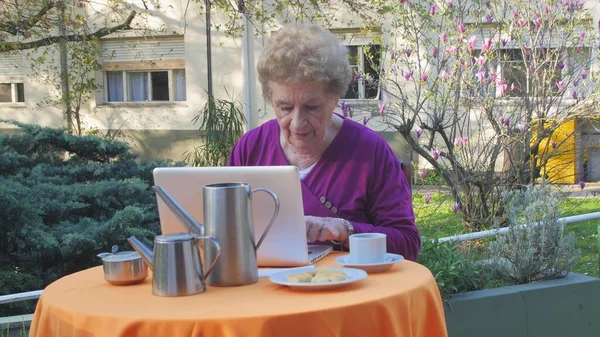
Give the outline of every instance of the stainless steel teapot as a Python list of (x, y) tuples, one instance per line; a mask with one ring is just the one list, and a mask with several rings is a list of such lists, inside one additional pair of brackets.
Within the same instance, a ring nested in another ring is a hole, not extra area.
[[(153, 283), (152, 294), (159, 296), (184, 296), (206, 292), (206, 278), (211, 274), (221, 255), (221, 247), (216, 239), (206, 236), (201, 236), (204, 231), (203, 226), (196, 222), (194, 218), (184, 209), (179, 206), (170, 198), (163, 198), (168, 207), (172, 210), (188, 229), (190, 233), (174, 233), (162, 235), (155, 237), (153, 251), (134, 236), (130, 237), (128, 241), (134, 249), (142, 258), (153, 272)], [(204, 240), (209, 241), (214, 247), (210, 250), (213, 261), (209, 268), (204, 273), (198, 244)], [(166, 193), (160, 186), (152, 187), (162, 198)]]
[[(174, 233), (170, 234), (157, 236), (154, 240), (154, 252), (134, 236), (130, 237), (128, 241), (145, 262), (153, 271), (153, 281), (152, 294), (159, 296), (184, 296), (206, 292), (205, 278), (210, 274), (219, 258), (220, 254), (220, 246), (214, 238), (193, 236), (188, 233)], [(217, 251), (212, 265), (204, 273), (197, 242), (201, 240), (207, 240), (214, 244)]]

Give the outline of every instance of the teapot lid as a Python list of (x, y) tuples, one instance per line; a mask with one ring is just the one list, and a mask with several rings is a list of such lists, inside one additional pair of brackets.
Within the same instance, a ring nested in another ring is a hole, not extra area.
[(131, 261), (141, 259), (140, 255), (137, 252), (133, 251), (120, 251), (122, 252), (110, 253), (105, 254), (107, 255), (99, 254), (103, 261), (110, 262), (120, 262)]
[(167, 234), (156, 236), (154, 240), (156, 244), (157, 243), (173, 243), (186, 242), (192, 240), (193, 240), (194, 237), (188, 233), (170, 233), (172, 234)]

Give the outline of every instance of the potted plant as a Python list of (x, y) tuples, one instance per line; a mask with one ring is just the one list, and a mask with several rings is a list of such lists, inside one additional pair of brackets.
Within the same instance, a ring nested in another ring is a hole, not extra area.
[[(491, 259), (474, 261), (468, 252), (456, 250), (456, 243), (430, 244), (424, 246), (424, 263), (433, 271), (445, 302), (445, 312), (449, 336), (467, 337), (472, 336), (597, 336), (600, 326), (597, 319), (600, 315), (600, 279), (570, 272), (571, 267), (579, 255), (573, 236), (564, 234), (564, 224), (560, 222), (559, 194), (547, 184), (541, 184), (521, 190), (507, 191), (502, 194), (508, 228), (505, 234), (498, 234), (495, 241), (485, 246)], [(427, 250), (434, 249), (437, 253), (433, 254)]]

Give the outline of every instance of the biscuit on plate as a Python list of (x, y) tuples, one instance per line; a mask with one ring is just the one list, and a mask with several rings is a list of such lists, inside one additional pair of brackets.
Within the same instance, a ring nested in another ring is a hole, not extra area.
[(345, 272), (339, 270), (325, 269), (321, 269), (323, 270), (318, 270), (314, 277), (312, 278), (311, 282), (315, 283), (318, 282), (332, 282), (344, 280), (346, 279), (346, 275)]
[(305, 272), (297, 274), (288, 275), (287, 278), (288, 282), (303, 282), (307, 283), (311, 281), (316, 272), (312, 271), (313, 272)]

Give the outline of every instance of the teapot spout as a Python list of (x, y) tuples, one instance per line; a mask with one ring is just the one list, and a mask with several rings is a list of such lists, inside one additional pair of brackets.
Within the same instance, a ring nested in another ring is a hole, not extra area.
[(204, 226), (200, 224), (179, 204), (160, 186), (153, 186), (152, 188), (161, 199), (168, 207), (182, 222), (191, 234), (195, 234), (199, 236), (204, 236)]
[(152, 271), (153, 267), (153, 253), (151, 249), (134, 236), (131, 236), (128, 240), (128, 241), (136, 252), (141, 256), (144, 261), (149, 267)]

